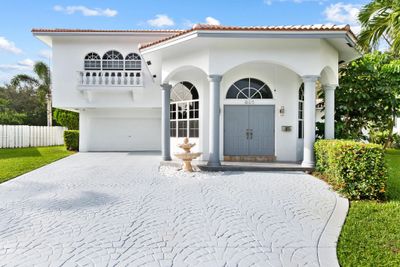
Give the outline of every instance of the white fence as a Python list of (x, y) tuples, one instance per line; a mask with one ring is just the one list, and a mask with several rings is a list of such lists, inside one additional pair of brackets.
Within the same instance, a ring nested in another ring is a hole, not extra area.
[(0, 148), (11, 148), (28, 147), (49, 146), (60, 145), (64, 144), (63, 139), (63, 133), (67, 128), (56, 126), (52, 127), (44, 126), (38, 126), (16, 125), (0, 125)]

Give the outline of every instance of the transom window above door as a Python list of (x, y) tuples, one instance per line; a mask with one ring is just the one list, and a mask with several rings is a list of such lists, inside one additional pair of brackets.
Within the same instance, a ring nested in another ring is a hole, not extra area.
[(268, 86), (263, 82), (257, 79), (253, 78), (245, 78), (235, 82), (235, 83), (231, 85), (227, 93), (226, 98), (229, 99), (272, 99), (273, 97), (272, 92)]

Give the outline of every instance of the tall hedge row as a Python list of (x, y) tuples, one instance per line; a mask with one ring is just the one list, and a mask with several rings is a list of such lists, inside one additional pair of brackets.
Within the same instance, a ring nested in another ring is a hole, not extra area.
[(388, 173), (385, 161), (383, 148), (381, 145), (360, 143), (360, 142), (340, 140), (320, 140), (315, 143), (316, 165), (316, 171), (322, 174), (334, 188), (347, 197), (351, 199), (381, 199), (384, 197)]
[(77, 130), (67, 130), (65, 131), (64, 132), (64, 143), (67, 149), (69, 150), (78, 151), (79, 149), (79, 131)]

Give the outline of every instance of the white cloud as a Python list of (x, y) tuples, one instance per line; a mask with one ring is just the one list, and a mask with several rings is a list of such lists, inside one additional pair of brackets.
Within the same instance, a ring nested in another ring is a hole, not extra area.
[(360, 6), (351, 4), (345, 4), (341, 2), (333, 4), (329, 5), (324, 11), (324, 14), (327, 20), (332, 22), (339, 23), (354, 24), (358, 24), (358, 15), (360, 10)]
[(38, 55), (42, 58), (48, 60), (52, 58), (52, 51), (50, 50), (41, 50)]
[(15, 71), (30, 71), (32, 70), (35, 63), (34, 61), (28, 58), (18, 62), (15, 64), (0, 64), (0, 71), (4, 72), (5, 73), (9, 73)]
[(175, 24), (174, 20), (165, 14), (157, 14), (154, 19), (151, 19), (147, 21), (148, 24), (153, 27), (163, 27), (174, 26)]
[(341, 2), (333, 4), (332, 4), (327, 7), (326, 8), (323, 13), (327, 21), (333, 23), (345, 24), (349, 24), (354, 33), (359, 33), (361, 28), (358, 20), (358, 16), (361, 6), (359, 5), (350, 4), (346, 4)]
[(35, 63), (34, 61), (28, 58), (23, 60), (18, 62), (18, 65), (24, 67), (26, 67), (32, 69)]
[(22, 50), (16, 47), (14, 43), (8, 40), (4, 37), (0, 36), (0, 50), (2, 50), (16, 54), (18, 54), (22, 53)]
[(213, 25), (219, 25), (221, 24), (220, 21), (212, 17), (206, 17), (205, 22), (206, 20), (206, 24)]
[(208, 16), (210, 17), (206, 17), (204, 22), (194, 22), (190, 20), (185, 19), (183, 23), (184, 27), (190, 28), (192, 27), (197, 23), (203, 24), (216, 25), (221, 25), (220, 21), (218, 19)]
[(59, 5), (57, 5), (53, 7), (54, 12), (55, 11), (60, 12), (70, 15), (77, 13), (80, 13), (85, 16), (98, 16), (113, 17), (117, 15), (119, 11), (112, 9), (108, 8), (104, 9), (98, 8), (87, 8), (89, 7), (78, 5), (80, 6), (68, 6), (64, 7)]

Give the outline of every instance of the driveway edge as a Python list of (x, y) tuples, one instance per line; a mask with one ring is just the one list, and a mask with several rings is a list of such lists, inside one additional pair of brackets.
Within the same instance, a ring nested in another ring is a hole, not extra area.
[(318, 258), (320, 266), (340, 266), (337, 255), (337, 244), (341, 231), (343, 225), (345, 221), (349, 207), (349, 200), (335, 193), (336, 201), (334, 209), (321, 235), (317, 246), (317, 250)]

